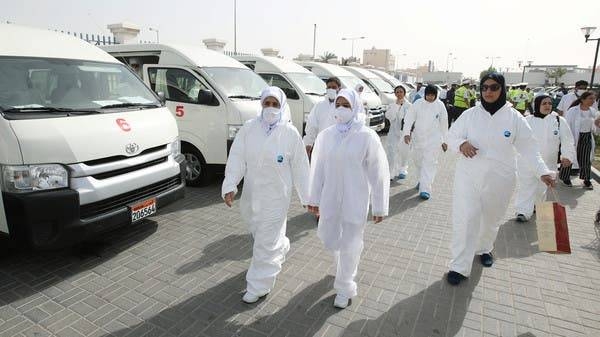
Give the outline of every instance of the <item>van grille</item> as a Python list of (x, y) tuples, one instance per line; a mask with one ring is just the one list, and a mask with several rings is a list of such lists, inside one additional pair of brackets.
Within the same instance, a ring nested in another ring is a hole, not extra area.
[(84, 162), (82, 163), (89, 166), (92, 166), (104, 164), (122, 160), (138, 157), (139, 156), (148, 154), (164, 150), (167, 148), (167, 145), (162, 145), (160, 146), (159, 146), (147, 149), (138, 154), (139, 155), (129, 157), (124, 155), (113, 156), (109, 157), (102, 158)]
[(119, 195), (103, 200), (80, 206), (80, 218), (83, 219), (94, 217), (126, 206), (144, 199), (152, 197), (169, 190), (180, 185), (182, 181), (180, 175), (164, 180), (148, 186)]
[(112, 171), (100, 173), (92, 176), (94, 178), (100, 180), (109, 178), (139, 170), (156, 165), (163, 163), (167, 161), (167, 157), (164, 157), (148, 162), (120, 169)]

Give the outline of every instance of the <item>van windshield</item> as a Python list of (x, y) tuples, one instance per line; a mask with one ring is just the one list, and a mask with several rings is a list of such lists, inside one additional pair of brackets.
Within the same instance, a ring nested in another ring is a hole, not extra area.
[(295, 82), (298, 86), (305, 94), (318, 95), (325, 95), (326, 91), (326, 86), (324, 82), (315, 75), (311, 73), (287, 73), (290, 79)]
[(382, 79), (373, 77), (374, 78), (369, 78), (369, 81), (380, 91), (384, 93), (390, 93), (390, 95), (394, 91), (391, 85)]
[(343, 76), (339, 77), (341, 81), (345, 87), (351, 89), (355, 89), (358, 84), (362, 85), (364, 89), (363, 88), (363, 93), (371, 93), (373, 92), (368, 85), (367, 85), (361, 80), (357, 77), (349, 76)]
[(23, 113), (36, 112), (36, 114), (55, 113), (67, 115), (71, 112), (87, 112), (92, 113), (113, 112), (110, 108), (133, 108), (137, 109), (155, 107), (160, 105), (153, 93), (135, 76), (133, 72), (121, 64), (84, 61), (80, 60), (33, 58), (20, 57), (0, 57), (0, 106), (5, 113)]
[(269, 85), (258, 75), (249, 69), (221, 67), (206, 67), (202, 69), (210, 76), (229, 98), (244, 99), (260, 99), (261, 91)]

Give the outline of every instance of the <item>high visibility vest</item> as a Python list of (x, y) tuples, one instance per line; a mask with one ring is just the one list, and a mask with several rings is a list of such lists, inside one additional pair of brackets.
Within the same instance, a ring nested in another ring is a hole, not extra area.
[(466, 87), (462, 86), (458, 88), (455, 90), (454, 105), (455, 107), (464, 108), (469, 108), (469, 103), (464, 97), (468, 89)]
[(528, 101), (528, 95), (524, 90), (518, 89), (515, 94), (513, 99), (516, 105), (516, 109), (519, 110), (525, 110), (527, 101)]

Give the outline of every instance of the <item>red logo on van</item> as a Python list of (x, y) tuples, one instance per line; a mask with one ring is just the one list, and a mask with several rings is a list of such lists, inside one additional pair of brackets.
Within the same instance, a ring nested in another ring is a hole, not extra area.
[(131, 126), (129, 124), (126, 120), (122, 118), (119, 118), (115, 120), (117, 124), (123, 131), (127, 132), (131, 130)]

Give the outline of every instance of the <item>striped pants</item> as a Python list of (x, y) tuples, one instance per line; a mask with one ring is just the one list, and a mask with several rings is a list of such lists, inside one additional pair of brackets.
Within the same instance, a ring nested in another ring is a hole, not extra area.
[[(577, 147), (577, 159), (579, 166), (579, 178), (585, 181), (589, 181), (591, 176), (591, 162), (592, 140), (592, 136), (590, 131), (586, 133), (580, 133), (578, 142)], [(570, 176), (572, 165), (568, 167), (561, 167), (560, 172), (560, 179), (565, 180), (570, 180)]]

